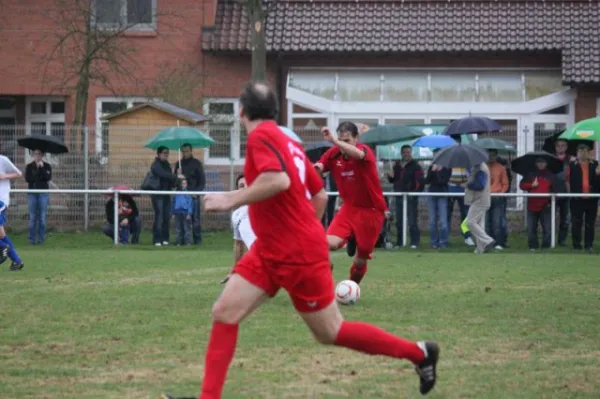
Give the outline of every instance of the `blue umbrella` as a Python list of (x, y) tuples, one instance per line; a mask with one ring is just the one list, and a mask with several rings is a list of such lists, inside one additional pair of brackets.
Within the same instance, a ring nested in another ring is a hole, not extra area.
[(285, 134), (291, 139), (299, 143), (302, 143), (302, 141), (298, 135), (290, 129), (284, 126), (279, 126), (280, 130)]
[(444, 148), (458, 144), (454, 139), (449, 136), (437, 135), (430, 135), (419, 138), (413, 143), (413, 147), (438, 148)]
[(451, 136), (465, 134), (479, 134), (491, 132), (498, 132), (502, 131), (502, 126), (492, 119), (485, 117), (466, 117), (452, 122), (444, 131), (443, 135)]

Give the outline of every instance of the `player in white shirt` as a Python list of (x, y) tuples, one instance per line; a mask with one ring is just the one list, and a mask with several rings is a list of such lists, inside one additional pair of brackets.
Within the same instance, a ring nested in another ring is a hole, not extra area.
[[(231, 219), (233, 231), (234, 245), (233, 251), (234, 255), (234, 259), (233, 264), (235, 265), (238, 261), (250, 248), (256, 239), (256, 236), (251, 226), (248, 211), (248, 206), (244, 205), (235, 210), (232, 214)], [(244, 175), (239, 175), (236, 181), (236, 186), (238, 190), (246, 188), (247, 184)], [(226, 278), (220, 282), (223, 284), (228, 281), (231, 272)]]
[(6, 156), (0, 155), (0, 263), (2, 263), (8, 258), (12, 259), (11, 271), (17, 271), (22, 269), (24, 265), (21, 259), (15, 250), (14, 245), (8, 237), (5, 230), (7, 209), (10, 203), (10, 195), (11, 187), (10, 180), (23, 176), (21, 172)]

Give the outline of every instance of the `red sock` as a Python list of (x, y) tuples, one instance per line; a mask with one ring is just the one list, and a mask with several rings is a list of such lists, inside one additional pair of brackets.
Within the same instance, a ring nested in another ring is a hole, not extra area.
[(420, 364), (424, 359), (424, 354), (422, 349), (414, 342), (406, 340), (391, 334), (375, 326), (365, 323), (344, 321), (338, 333), (335, 343), (336, 346), (340, 346), (363, 352), (372, 355), (382, 355), (390, 357), (407, 359), (416, 365)]
[(220, 399), (228, 370), (230, 364), (234, 356), (237, 341), (238, 331), (238, 324), (226, 324), (214, 321), (209, 341), (205, 358), (205, 363), (204, 376), (201, 393), (198, 399)]
[(367, 271), (368, 266), (366, 263), (363, 267), (357, 268), (354, 264), (351, 266), (350, 273), (350, 279), (358, 284), (360, 284), (360, 283), (364, 277)]

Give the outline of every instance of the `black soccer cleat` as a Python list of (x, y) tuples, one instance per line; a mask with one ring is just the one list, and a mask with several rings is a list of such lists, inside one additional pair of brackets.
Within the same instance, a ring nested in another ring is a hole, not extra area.
[(17, 263), (13, 262), (10, 267), (9, 270), (10, 271), (19, 271), (24, 268), (24, 263)]
[(8, 258), (8, 254), (9, 248), (8, 246), (3, 246), (5, 247), (0, 248), (0, 264), (3, 264)]
[(354, 257), (356, 253), (357, 245), (354, 235), (352, 235), (347, 239), (346, 251), (349, 257)]
[(437, 364), (439, 357), (440, 350), (438, 344), (433, 341), (422, 341), (417, 344), (425, 351), (425, 358), (422, 363), (415, 367), (415, 370), (420, 378), (420, 394), (425, 395), (433, 389), (436, 383), (437, 373)]

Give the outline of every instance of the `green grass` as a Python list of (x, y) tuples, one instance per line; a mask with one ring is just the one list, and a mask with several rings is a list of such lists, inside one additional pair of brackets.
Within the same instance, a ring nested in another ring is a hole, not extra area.
[[(155, 398), (163, 390), (179, 395), (197, 394), (203, 369), (203, 356), (210, 326), (210, 309), (221, 288), (218, 283), (231, 265), (231, 242), (228, 234), (207, 235), (204, 248), (154, 248), (148, 245), (115, 249), (100, 235), (53, 235), (44, 247), (27, 247), (23, 237), (16, 237), (27, 267), (21, 272), (0, 272), (0, 398)], [(432, 338), (438, 340), (442, 348), (438, 385), (430, 398), (596, 398), (600, 389), (600, 257), (559, 251), (552, 253), (517, 252), (521, 247), (508, 252), (477, 256), (458, 248), (447, 253), (405, 250), (376, 253), (362, 286), (362, 298), (357, 306), (342, 308), (346, 319), (370, 321), (409, 339)], [(417, 377), (407, 362), (367, 356), (336, 348), (318, 346), (294, 312), (287, 296), (282, 293), (242, 324), (238, 348), (223, 398), (418, 398)], [(333, 254), (337, 281), (346, 277), (349, 261), (344, 253)]]

